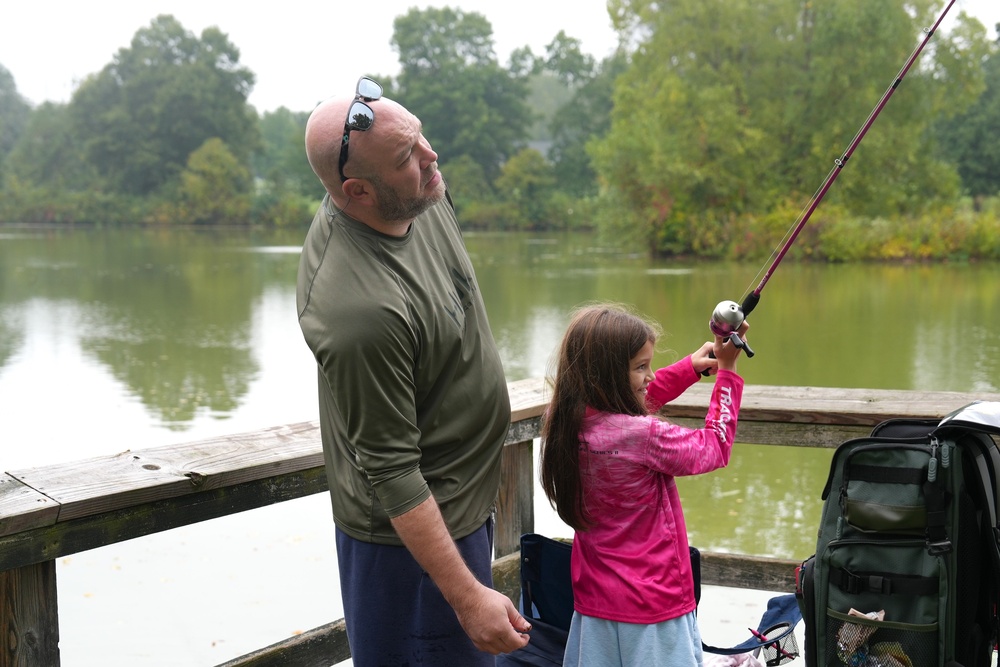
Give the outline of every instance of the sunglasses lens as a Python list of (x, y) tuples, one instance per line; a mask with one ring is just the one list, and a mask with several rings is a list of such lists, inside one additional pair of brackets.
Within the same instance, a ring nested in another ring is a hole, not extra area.
[(377, 83), (371, 79), (367, 78), (363, 78), (358, 82), (357, 91), (357, 96), (361, 97), (368, 100), (375, 100), (380, 98), (382, 94), (382, 87)]
[(351, 107), (348, 116), (348, 125), (352, 130), (365, 131), (369, 129), (373, 123), (374, 117), (372, 109), (362, 102), (355, 102)]

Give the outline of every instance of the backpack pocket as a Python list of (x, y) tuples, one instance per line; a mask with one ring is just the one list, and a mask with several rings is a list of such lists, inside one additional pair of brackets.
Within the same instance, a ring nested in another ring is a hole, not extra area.
[(895, 445), (872, 444), (854, 449), (845, 460), (840, 489), (840, 507), (843, 519), (847, 526), (863, 534), (877, 534), (889, 537), (926, 537), (928, 525), (928, 477), (938, 468), (934, 451), (926, 445)]
[(947, 571), (942, 558), (929, 554), (923, 540), (887, 541), (863, 540), (845, 540), (829, 544), (823, 560), (823, 581), (816, 583), (824, 587), (826, 605), (825, 646), (817, 647), (821, 665), (844, 665), (848, 667), (863, 665), (880, 665), (886, 667), (933, 667), (939, 664), (939, 647), (943, 616), (946, 612)]

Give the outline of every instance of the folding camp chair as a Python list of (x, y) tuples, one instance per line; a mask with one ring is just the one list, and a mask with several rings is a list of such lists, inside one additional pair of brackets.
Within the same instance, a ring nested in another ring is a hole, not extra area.
[(533, 533), (520, 536), (520, 555), (521, 613), (531, 622), (530, 641), (527, 646), (512, 653), (498, 656), (497, 667), (558, 667), (562, 665), (564, 651), (573, 612), (573, 599), (570, 568), (571, 545)]
[[(526, 534), (521, 537), (521, 613), (532, 622), (531, 640), (525, 648), (499, 657), (497, 667), (557, 667), (561, 665), (573, 611), (573, 601), (570, 566), (571, 545), (536, 534)], [(769, 667), (781, 665), (798, 656), (798, 649), (793, 630), (802, 617), (795, 596), (790, 594), (772, 597), (756, 629), (750, 629), (751, 637), (733, 647), (716, 647), (703, 644), (703, 651), (723, 655), (734, 655), (753, 652)], [(691, 547), (692, 568), (694, 577), (696, 601), (700, 603), (700, 552)]]

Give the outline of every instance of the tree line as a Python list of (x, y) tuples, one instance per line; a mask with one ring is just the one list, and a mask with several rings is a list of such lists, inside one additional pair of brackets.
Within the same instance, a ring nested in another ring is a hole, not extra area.
[[(511, 230), (595, 229), (608, 238), (646, 248), (652, 254), (754, 259), (771, 251), (847, 145), (939, 10), (931, 0), (672, 0), (608, 0), (608, 11), (620, 40), (617, 51), (599, 61), (582, 51), (580, 41), (560, 31), (540, 55), (523, 46), (502, 65), (495, 55), (491, 26), (483, 15), (450, 8), (413, 9), (395, 19), (391, 45), (400, 57), (398, 76), (367, 72), (421, 119), (454, 194), (461, 222), (468, 229)], [(196, 36), (167, 14), (140, 29), (103, 69), (83, 80), (67, 104), (47, 102), (33, 108), (20, 96), (10, 73), (0, 63), (0, 222), (114, 224), (307, 225), (322, 191), (304, 158), (303, 137), (308, 111), (257, 112), (247, 101), (256, 77), (239, 62), (239, 49), (215, 26)], [(978, 21), (959, 13), (932, 39), (793, 248), (794, 255), (830, 260), (1000, 257), (1000, 49)]]

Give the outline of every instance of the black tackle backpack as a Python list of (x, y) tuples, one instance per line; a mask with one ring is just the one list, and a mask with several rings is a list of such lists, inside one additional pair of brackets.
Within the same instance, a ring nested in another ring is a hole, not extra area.
[(870, 436), (846, 441), (836, 448), (822, 498), (824, 502), (815, 554), (798, 567), (796, 591), (804, 620), (806, 667), (990, 667), (997, 638), (997, 610), (1000, 603), (1000, 530), (997, 518), (1000, 453), (991, 435), (1000, 435), (1000, 402), (974, 402), (940, 420), (892, 419), (877, 426)]

